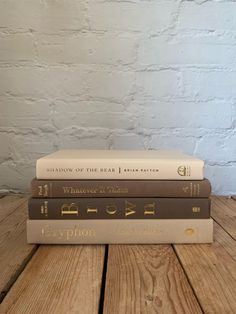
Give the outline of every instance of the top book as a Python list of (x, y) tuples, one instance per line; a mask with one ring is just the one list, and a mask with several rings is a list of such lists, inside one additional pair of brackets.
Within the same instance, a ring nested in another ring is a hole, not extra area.
[(128, 179), (179, 180), (203, 180), (203, 175), (204, 161), (176, 151), (152, 150), (141, 151), (129, 150), (61, 150), (48, 155), (37, 160), (36, 171), (36, 175), (37, 179), (121, 179)]

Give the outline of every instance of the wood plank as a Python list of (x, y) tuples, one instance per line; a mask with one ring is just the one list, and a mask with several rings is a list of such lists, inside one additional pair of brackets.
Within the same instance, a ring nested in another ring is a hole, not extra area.
[(101, 245), (47, 245), (40, 246), (35, 254), (4, 300), (0, 309), (2, 313), (58, 313), (78, 313), (89, 314), (98, 313), (103, 267), (105, 247)]
[(214, 314), (230, 313), (235, 314), (236, 312), (236, 300), (235, 296), (236, 286), (236, 241), (216, 223), (214, 225), (214, 243), (207, 245), (174, 245), (175, 249), (198, 299), (205, 313)]
[(212, 197), (212, 203), (211, 214), (213, 219), (236, 240), (236, 202), (232, 199), (228, 197), (220, 197), (214, 196), (216, 197)]
[[(0, 270), (1, 268), (0, 277), (0, 302), (4, 296), (9, 289), (32, 255), (37, 247), (34, 245), (28, 245), (26, 242), (26, 228), (27, 206), (27, 198), (21, 198), (13, 197), (9, 196), (1, 199), (1, 210), (5, 210), (7, 214), (1, 212), (2, 219), (0, 223)], [(4, 201), (9, 201), (9, 208), (6, 202)]]
[(110, 245), (109, 250), (105, 294), (104, 313), (122, 314), (165, 313), (171, 314), (172, 313), (202, 313), (201, 309), (175, 254), (172, 247), (168, 245)]
[(232, 198), (235, 202), (236, 200), (236, 196), (234, 196), (236, 195), (232, 196)]
[(27, 198), (23, 195), (10, 195), (2, 198), (0, 198), (0, 225), (4, 218), (5, 218), (18, 208), (18, 207), (24, 203), (25, 203)]

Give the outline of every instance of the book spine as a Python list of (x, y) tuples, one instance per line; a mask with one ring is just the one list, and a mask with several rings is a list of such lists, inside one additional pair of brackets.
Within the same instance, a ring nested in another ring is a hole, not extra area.
[(203, 197), (209, 197), (211, 193), (211, 185), (208, 179), (194, 181), (186, 180), (182, 181), (178, 180), (41, 180), (33, 179), (31, 182), (31, 188), (32, 196), (37, 198), (54, 197)]
[(28, 207), (30, 219), (42, 219), (68, 220), (109, 219), (122, 219), (126, 220), (133, 219), (205, 219), (210, 218), (210, 200), (206, 198), (122, 198), (50, 198), (41, 198), (43, 199), (30, 198)]
[(211, 243), (213, 240), (213, 223), (212, 219), (186, 220), (187, 219), (179, 220), (169, 219), (171, 220), (134, 220), (130, 221), (124, 220), (117, 220), (113, 221), (103, 220), (69, 220), (65, 221), (55, 220), (27, 220), (27, 243), (53, 244), (133, 244), (137, 243), (141, 244), (182, 243)]
[(122, 161), (116, 160), (112, 161), (100, 160), (95, 161), (91, 160), (85, 160), (67, 159), (63, 160), (59, 159), (52, 160), (42, 158), (37, 161), (36, 166), (36, 175), (37, 179), (106, 179), (147, 179), (154, 180), (152, 179), (175, 180), (203, 180), (203, 172), (204, 162), (200, 160), (195, 160), (189, 161), (190, 160), (157, 161), (152, 161), (148, 162), (145, 160), (138, 160)]

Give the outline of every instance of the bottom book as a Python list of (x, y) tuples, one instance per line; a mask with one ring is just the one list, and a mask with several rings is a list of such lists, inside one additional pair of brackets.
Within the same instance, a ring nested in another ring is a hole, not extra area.
[(183, 243), (213, 243), (213, 219), (189, 219), (139, 220), (130, 220), (118, 219), (116, 220), (31, 220), (27, 220), (27, 243), (55, 244), (142, 244)]

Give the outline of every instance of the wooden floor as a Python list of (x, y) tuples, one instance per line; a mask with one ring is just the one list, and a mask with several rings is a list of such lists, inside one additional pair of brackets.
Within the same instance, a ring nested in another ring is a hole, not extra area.
[(42, 313), (79, 313), (83, 314), (104, 313), (109, 314), (178, 313), (212, 313), (217, 314), (236, 313), (236, 198), (213, 197), (212, 216), (214, 220), (214, 243), (210, 245), (103, 245), (43, 245), (39, 246), (26, 244), (27, 196), (17, 195), (0, 196), (0, 298), (1, 302), (0, 313), (24, 314), (29, 313), (37, 314)]

